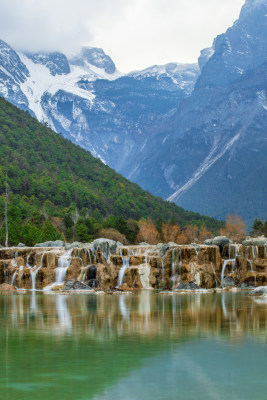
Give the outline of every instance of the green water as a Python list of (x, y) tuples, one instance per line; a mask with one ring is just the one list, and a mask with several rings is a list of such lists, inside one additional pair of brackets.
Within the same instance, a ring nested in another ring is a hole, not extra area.
[(267, 306), (265, 302), (248, 297), (245, 292), (231, 293), (180, 295), (163, 295), (147, 292), (130, 295), (60, 295), (26, 294), (0, 295), (0, 399), (10, 400), (41, 399), (109, 400), (113, 399), (130, 400), (175, 399), (254, 400), (267, 399)]

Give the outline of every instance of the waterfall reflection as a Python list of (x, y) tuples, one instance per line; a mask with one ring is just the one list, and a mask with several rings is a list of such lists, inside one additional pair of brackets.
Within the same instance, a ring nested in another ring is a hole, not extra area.
[(99, 296), (83, 294), (69, 296), (59, 295), (44, 295), (36, 293), (31, 296), (27, 294), (0, 297), (0, 307), (2, 311), (1, 329), (13, 328), (22, 331), (29, 328), (43, 330), (48, 334), (57, 335), (61, 334), (84, 335), (98, 340), (130, 334), (145, 336), (167, 335), (177, 338), (187, 335), (193, 335), (197, 332), (202, 334), (227, 335), (234, 338), (241, 337), (247, 333), (267, 337), (267, 304), (266, 299), (257, 299), (248, 297), (246, 293), (229, 293), (182, 295), (161, 295), (148, 291), (144, 291), (138, 294), (128, 295), (107, 295)]

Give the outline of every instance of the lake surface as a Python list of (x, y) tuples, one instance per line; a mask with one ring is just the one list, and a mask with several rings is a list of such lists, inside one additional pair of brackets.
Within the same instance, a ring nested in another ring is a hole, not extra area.
[(37, 399), (114, 400), (170, 400), (174, 399), (255, 400), (267, 398), (267, 304), (259, 299), (248, 297), (246, 292), (209, 294), (163, 295), (145, 291), (138, 294), (105, 295), (83, 294), (67, 295), (49, 294), (15, 294), (0, 295), (0, 399), (10, 400)]

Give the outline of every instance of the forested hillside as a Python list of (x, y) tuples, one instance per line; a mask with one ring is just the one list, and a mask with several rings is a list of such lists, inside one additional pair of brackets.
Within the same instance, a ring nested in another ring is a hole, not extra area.
[(0, 216), (2, 223), (0, 240), (3, 244), (5, 227), (4, 220), (5, 185), (6, 173), (8, 185), (8, 209), (10, 240), (10, 244), (17, 244), (17, 240), (33, 244), (37, 241), (62, 237), (68, 240), (91, 240), (101, 228), (113, 228), (124, 234), (131, 241), (135, 241), (138, 230), (137, 222), (142, 218), (150, 218), (160, 226), (164, 221), (179, 224), (182, 228), (189, 224), (200, 226), (205, 225), (210, 230), (214, 232), (220, 228), (222, 224), (216, 220), (183, 209), (152, 195), (127, 180), (86, 151), (70, 142), (40, 123), (28, 113), (20, 110), (0, 97)]

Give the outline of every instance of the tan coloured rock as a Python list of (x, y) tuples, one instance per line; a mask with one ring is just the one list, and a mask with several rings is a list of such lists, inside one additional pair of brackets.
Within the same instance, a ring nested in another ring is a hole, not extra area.
[(15, 286), (4, 283), (0, 285), (0, 291), (16, 291), (17, 289), (16, 290)]
[(125, 271), (123, 282), (129, 288), (138, 289), (147, 288), (160, 289), (164, 288), (169, 289), (173, 288), (174, 284), (173, 270), (175, 270), (176, 282), (185, 283), (194, 282), (202, 288), (213, 288), (220, 285), (222, 268), (225, 259), (227, 263), (224, 276), (233, 278), (236, 284), (263, 285), (267, 284), (267, 254), (265, 246), (257, 246), (227, 245), (222, 249), (216, 246), (192, 245), (182, 247), (172, 243), (162, 259), (159, 255), (162, 246), (124, 246), (118, 249), (106, 260), (99, 249), (92, 251), (89, 246), (85, 247), (74, 248), (67, 253), (64, 248), (26, 248), (0, 249), (0, 283), (14, 284), (19, 288), (32, 289), (32, 272), (38, 270), (36, 277), (36, 289), (41, 289), (54, 283), (60, 256), (70, 257), (70, 265), (66, 272), (65, 280), (86, 280), (86, 273), (89, 266), (93, 264), (97, 267), (97, 280), (104, 291), (113, 290), (118, 286), (118, 274), (121, 267), (123, 257), (129, 257), (129, 267)]

